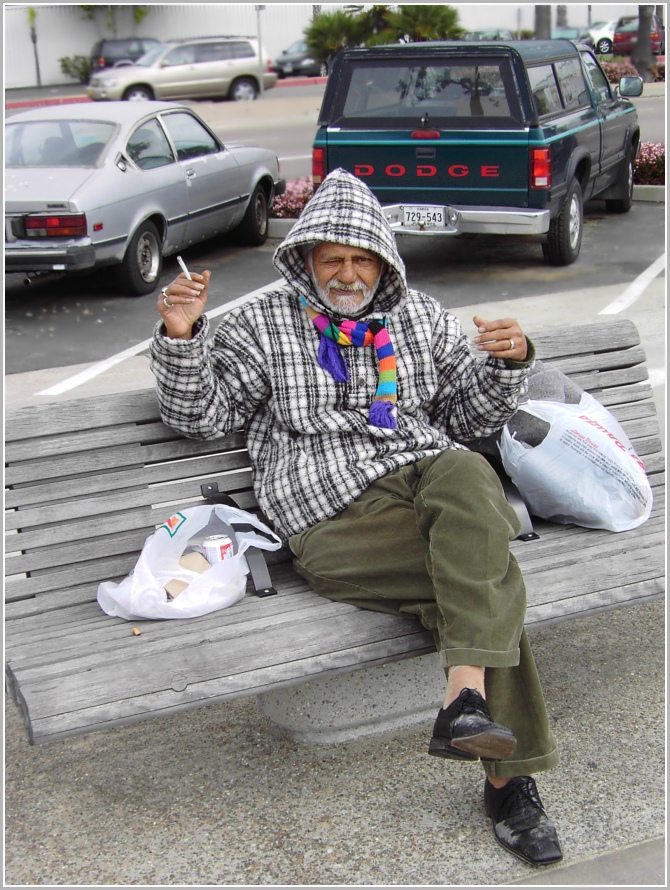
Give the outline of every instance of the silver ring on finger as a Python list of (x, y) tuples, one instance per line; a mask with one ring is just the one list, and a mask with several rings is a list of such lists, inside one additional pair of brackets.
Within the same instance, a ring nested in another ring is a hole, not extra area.
[(165, 288), (161, 292), (161, 293), (163, 297), (163, 304), (164, 304), (166, 308), (172, 308), (174, 304), (170, 303), (167, 299), (168, 295)]
[(514, 340), (510, 338), (509, 343), (509, 351), (512, 351), (514, 348), (515, 347)]

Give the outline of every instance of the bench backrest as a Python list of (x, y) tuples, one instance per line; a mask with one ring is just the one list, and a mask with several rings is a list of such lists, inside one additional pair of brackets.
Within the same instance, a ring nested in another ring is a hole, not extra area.
[[(147, 536), (177, 510), (201, 503), (200, 486), (206, 482), (217, 482), (220, 490), (231, 494), (244, 510), (258, 507), (251, 485), (250, 462), (242, 434), (208, 441), (186, 439), (162, 423), (153, 389), (126, 393), (9, 407), (6, 416), (6, 616), (12, 619), (94, 600), (99, 581), (120, 579), (129, 573)], [(651, 475), (662, 473), (661, 444), (650, 385), (637, 329), (630, 321), (622, 320), (564, 329), (546, 329), (532, 334), (539, 359), (559, 367), (610, 409), (624, 427)]]

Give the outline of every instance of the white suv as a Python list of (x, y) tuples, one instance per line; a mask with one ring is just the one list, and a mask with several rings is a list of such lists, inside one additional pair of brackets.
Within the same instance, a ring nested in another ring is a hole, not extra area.
[(92, 100), (128, 100), (133, 101), (223, 98), (239, 101), (256, 99), (261, 87), (265, 90), (274, 87), (278, 75), (270, 69), (270, 63), (263, 52), (263, 63), (259, 59), (258, 42), (253, 37), (219, 37), (184, 39), (163, 43), (152, 49), (130, 66), (104, 70), (92, 75), (86, 92)]

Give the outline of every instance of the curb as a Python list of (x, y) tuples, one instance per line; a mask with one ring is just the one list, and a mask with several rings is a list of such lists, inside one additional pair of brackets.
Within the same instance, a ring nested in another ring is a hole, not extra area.
[(633, 192), (633, 200), (637, 201), (641, 201), (665, 203), (665, 186), (643, 185), (634, 185)]
[(28, 108), (67, 104), (90, 102), (93, 101), (87, 96), (68, 96), (19, 101), (13, 102), (5, 102), (5, 109)]
[(297, 221), (297, 219), (271, 218), (268, 221), (268, 238), (278, 238), (282, 239), (287, 236)]

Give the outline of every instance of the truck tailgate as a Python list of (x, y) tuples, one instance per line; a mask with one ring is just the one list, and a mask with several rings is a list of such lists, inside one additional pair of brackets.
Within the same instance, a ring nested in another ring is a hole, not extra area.
[(480, 205), (511, 207), (527, 207), (529, 203), (529, 135), (526, 129), (482, 133), (474, 131), (450, 134), (442, 130), (439, 139), (410, 138), (408, 131), (352, 130), (341, 128), (328, 128), (314, 144), (326, 150), (328, 170), (343, 167), (358, 176), (370, 187), (382, 204), (402, 203)]

